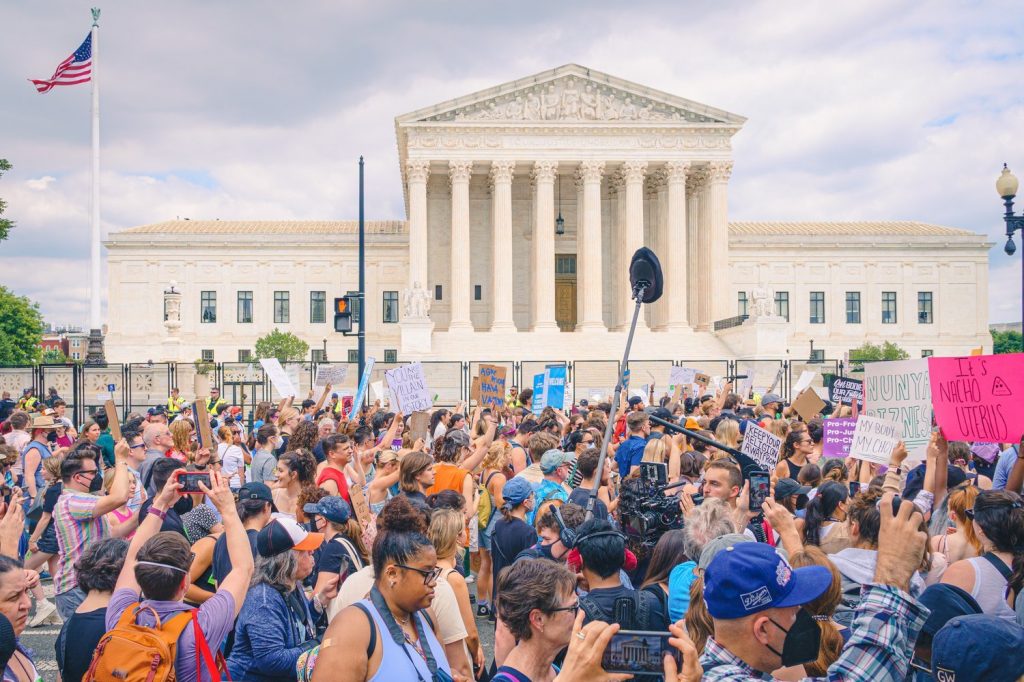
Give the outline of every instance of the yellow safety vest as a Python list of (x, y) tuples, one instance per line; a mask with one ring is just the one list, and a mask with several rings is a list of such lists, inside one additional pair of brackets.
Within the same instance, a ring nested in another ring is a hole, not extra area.
[(218, 398), (215, 402), (212, 397), (207, 400), (207, 413), (211, 416), (216, 416), (216, 408), (222, 405), (226, 405), (226, 400), (222, 398)]
[(169, 396), (167, 402), (167, 410), (169, 415), (174, 416), (180, 413), (186, 402), (183, 398), (180, 397), (176, 399), (172, 396)]

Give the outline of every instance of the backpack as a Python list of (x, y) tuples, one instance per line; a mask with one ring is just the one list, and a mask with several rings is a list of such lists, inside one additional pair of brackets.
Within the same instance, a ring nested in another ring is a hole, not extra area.
[[(220, 682), (221, 677), (217, 668), (226, 669), (220, 652), (215, 666), (204, 636), (198, 625), (195, 609), (179, 613), (165, 623), (161, 623), (158, 614), (150, 607), (137, 602), (126, 608), (114, 628), (103, 635), (98, 644), (83, 682), (106, 682), (114, 680), (144, 680), (148, 682), (173, 682), (176, 678), (174, 666), (178, 639), (191, 621), (195, 629), (197, 678), (200, 666), (200, 655), (204, 659), (212, 681)], [(154, 628), (136, 624), (137, 616), (142, 610), (151, 612), (157, 624)]]
[(485, 480), (478, 484), (478, 498), (477, 511), (479, 530), (485, 530), (488, 526), (495, 509), (494, 501), (487, 487), (493, 476), (501, 472), (493, 471)]

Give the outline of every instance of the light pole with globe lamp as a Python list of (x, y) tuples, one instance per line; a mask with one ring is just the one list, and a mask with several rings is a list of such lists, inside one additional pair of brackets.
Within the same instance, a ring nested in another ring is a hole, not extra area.
[[(1015, 216), (1013, 209), (1013, 202), (1019, 186), (1018, 180), (1004, 162), (1004, 167), (996, 183), (996, 188), (999, 195), (1003, 200), (1005, 208), (1004, 220), (1006, 225), (1007, 242), (1004, 248), (1005, 253), (1012, 256), (1016, 250), (1013, 237), (1015, 231), (1020, 230), (1024, 236), (1024, 216)], [(1022, 262), (1022, 324), (1024, 324), (1024, 262)]]

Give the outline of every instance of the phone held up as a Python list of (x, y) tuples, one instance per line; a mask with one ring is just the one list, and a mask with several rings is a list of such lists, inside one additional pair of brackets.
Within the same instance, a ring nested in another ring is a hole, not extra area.
[(178, 475), (177, 481), (182, 486), (179, 492), (184, 493), (194, 493), (205, 494), (203, 490), (198, 486), (201, 481), (208, 490), (211, 486), (210, 473), (181, 471)]
[(765, 501), (770, 495), (770, 475), (766, 472), (758, 471), (750, 474), (749, 479), (749, 511), (762, 511), (762, 506)]
[(606, 673), (622, 673), (637, 676), (660, 676), (664, 674), (664, 655), (671, 655), (676, 661), (678, 667), (682, 667), (682, 655), (680, 651), (669, 644), (668, 640), (671, 635), (666, 632), (658, 632), (621, 630), (613, 636), (604, 652), (602, 659), (602, 667)]

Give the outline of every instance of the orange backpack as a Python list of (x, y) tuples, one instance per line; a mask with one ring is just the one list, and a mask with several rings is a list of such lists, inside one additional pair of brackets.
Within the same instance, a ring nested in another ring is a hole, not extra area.
[[(180, 612), (163, 625), (154, 609), (136, 602), (124, 610), (116, 626), (101, 637), (83, 682), (172, 682), (176, 679), (175, 670), (175, 656), (178, 639), (190, 622), (195, 623), (197, 634), (197, 675), (200, 650), (205, 649), (203, 657), (210, 663), (208, 647), (195, 619), (196, 610)], [(136, 623), (140, 611), (150, 611), (156, 622), (156, 627), (147, 627)], [(211, 664), (212, 679), (219, 680), (216, 670)]]

